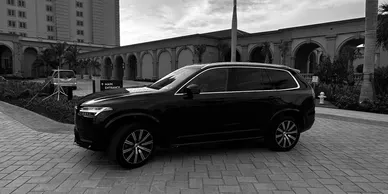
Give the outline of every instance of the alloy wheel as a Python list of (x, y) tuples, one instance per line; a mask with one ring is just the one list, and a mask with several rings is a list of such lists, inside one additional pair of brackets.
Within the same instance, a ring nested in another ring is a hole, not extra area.
[(293, 121), (289, 120), (286, 120), (281, 123), (278, 126), (276, 130), (275, 135), (276, 142), (280, 147), (284, 148), (288, 148), (294, 145), (297, 140), (298, 130), (297, 126)]
[(151, 154), (153, 150), (154, 141), (151, 133), (144, 129), (138, 129), (129, 134), (126, 138), (123, 144), (122, 151), (123, 156), (127, 163), (132, 164), (138, 164), (146, 160)]

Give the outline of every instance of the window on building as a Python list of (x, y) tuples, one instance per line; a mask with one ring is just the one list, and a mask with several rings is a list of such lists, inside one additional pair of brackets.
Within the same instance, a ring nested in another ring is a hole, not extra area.
[(27, 28), (26, 22), (19, 22), (19, 28)]
[(7, 0), (7, 4), (10, 5), (15, 5), (15, 1), (13, 0)]
[(54, 31), (54, 26), (49, 26), (51, 25), (47, 26), (47, 31), (52, 32)]
[(77, 17), (83, 17), (83, 12), (79, 11), (77, 11), (76, 14)]
[(52, 22), (53, 22), (53, 16), (49, 15), (47, 15), (47, 21)]
[(84, 31), (82, 30), (77, 30), (77, 35), (84, 35)]
[(11, 27), (16, 27), (16, 21), (13, 21), (9, 20), (8, 22), (8, 26)]
[(46, 5), (46, 11), (51, 12), (52, 12), (52, 6), (50, 5)]
[(20, 18), (26, 18), (26, 12), (24, 11), (19, 11), (18, 14)]
[(76, 7), (83, 8), (83, 2), (78, 2), (77, 0), (76, 5)]
[(25, 33), (20, 33), (20, 36), (25, 37), (27, 37), (27, 34)]
[(8, 16), (15, 16), (15, 10), (8, 9)]
[(54, 36), (48, 36), (49, 41), (50, 40), (54, 40)]
[(18, 33), (11, 31), (8, 33), (15, 35)]
[(80, 43), (84, 43), (84, 40), (82, 39), (78, 39), (76, 40)]
[(25, 7), (25, 1), (23, 0), (18, 0), (18, 6), (21, 7)]
[(84, 25), (83, 21), (77, 20), (77, 26), (83, 26)]
[(52, 0), (45, 0), (48, 2), (52, 2)]

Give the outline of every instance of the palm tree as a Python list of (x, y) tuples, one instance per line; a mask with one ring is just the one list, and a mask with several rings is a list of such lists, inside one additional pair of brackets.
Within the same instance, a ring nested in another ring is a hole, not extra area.
[(202, 56), (206, 51), (206, 45), (202, 44), (200, 45), (194, 45), (194, 52), (195, 54), (198, 58), (198, 62), (201, 63), (202, 63)]
[(271, 52), (270, 47), (270, 43), (266, 41), (266, 42), (263, 43), (261, 49), (261, 53), (264, 57), (265, 55), (265, 63), (272, 63), (272, 56), (270, 59)]
[(365, 48), (364, 61), (365, 59), (363, 73), (364, 73), (359, 100), (360, 104), (361, 103), (367, 100), (374, 100), (374, 95), (373, 82), (371, 81), (373, 77), (376, 46), (376, 31), (377, 27), (378, 7), (378, 0), (366, 0), (365, 19)]
[(345, 45), (341, 50), (340, 56), (339, 57), (343, 59), (343, 60), (348, 62), (348, 69), (351, 70), (352, 70), (354, 60), (357, 58), (357, 52), (356, 54), (357, 48), (355, 47), (353, 47), (349, 45)]
[(66, 49), (68, 48), (68, 44), (65, 42), (62, 43), (50, 44), (51, 48), (55, 53), (55, 60), (57, 64), (57, 65), (62, 66), (65, 61), (65, 57)]
[(230, 51), (230, 47), (229, 44), (225, 43), (219, 43), (217, 46), (219, 53), (219, 60), (221, 61), (225, 61), (225, 55)]
[(78, 45), (71, 45), (65, 50), (64, 57), (65, 63), (69, 64), (69, 69), (70, 69), (74, 70), (78, 65), (78, 56), (80, 52), (80, 49), (76, 46)]
[(100, 76), (101, 66), (101, 64), (95, 59), (91, 59), (93, 60), (89, 60), (87, 66), (88, 67), (90, 67), (91, 68), (93, 72), (93, 76)]
[(289, 50), (289, 43), (290, 42), (281, 40), (279, 47), (281, 58), (281, 65), (285, 65), (285, 61), (286, 63), (285, 59)]
[(384, 48), (382, 49), (388, 50), (388, 30), (387, 32), (388, 26), (388, 3), (384, 3), (379, 6), (378, 18), (377, 33), (376, 31), (377, 37), (377, 45), (378, 47), (382, 46)]

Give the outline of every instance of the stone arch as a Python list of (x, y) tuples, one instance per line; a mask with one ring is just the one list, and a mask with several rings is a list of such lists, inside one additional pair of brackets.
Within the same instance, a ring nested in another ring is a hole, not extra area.
[(112, 71), (113, 65), (111, 57), (104, 57), (103, 62), (104, 62), (103, 64), (102, 79), (109, 79), (107, 80), (111, 79), (112, 75)]
[(192, 65), (194, 62), (194, 54), (192, 50), (189, 47), (185, 46), (181, 48), (180, 48), (177, 53), (178, 59), (178, 69), (185, 66), (190, 65)]
[(172, 58), (171, 53), (166, 49), (164, 49), (160, 51), (158, 55), (158, 78), (164, 77), (164, 76), (168, 74), (172, 71), (171, 66), (172, 66), (171, 63)]
[(37, 77), (39, 73), (38, 74), (39, 70), (43, 67), (39, 66), (36, 66), (35, 63), (36, 60), (38, 55), (38, 50), (34, 47), (28, 47), (23, 50), (23, 62), (22, 67), (23, 75), (26, 77)]
[[(325, 49), (325, 47), (318, 42), (313, 40), (307, 40), (309, 41), (304, 41), (297, 45), (294, 50), (293, 49), (292, 55), (294, 59), (294, 66), (295, 68), (300, 70), (302, 74), (303, 73), (311, 73), (315, 70), (316, 66), (316, 64), (310, 64), (311, 61), (319, 61), (318, 59), (316, 60), (311, 60), (309, 57), (313, 56), (309, 54), (311, 54), (311, 53), (319, 48), (320, 48), (320, 52), (325, 53), (327, 53)], [(313, 55), (316, 56), (318, 55)]]
[(12, 74), (14, 73), (13, 60), (13, 52), (14, 54), (12, 47), (11, 48), (8, 44), (2, 43), (0, 43), (0, 75), (3, 74)]
[(126, 61), (127, 61), (126, 69), (125, 69), (127, 77), (125, 78), (131, 80), (135, 80), (137, 76), (137, 65), (138, 61), (137, 56), (133, 53), (130, 54), (129, 53)]
[(339, 55), (341, 50), (344, 46), (350, 42), (354, 41), (355, 39), (356, 41), (359, 40), (361, 41), (362, 40), (364, 44), (365, 38), (365, 36), (360, 34), (361, 35), (355, 35), (348, 38), (344, 40), (340, 43), (336, 49), (336, 56), (338, 56)]
[[(252, 62), (265, 63), (266, 57), (261, 52), (263, 45), (261, 44), (255, 44), (251, 49), (249, 53), (249, 61)], [(268, 63), (272, 64), (273, 60), (273, 56), (274, 56), (272, 48), (270, 46), (269, 50), (269, 54), (268, 58), (269, 62)]]
[(117, 55), (115, 58), (114, 66), (113, 71), (113, 79), (119, 80), (123, 80), (124, 73), (124, 69), (123, 67), (124, 63), (124, 59), (121, 55)]
[[(231, 49), (230, 49), (225, 53), (224, 57), (224, 61), (226, 62), (230, 62), (231, 60)], [(236, 62), (241, 62), (241, 55), (238, 49), (236, 49)]]
[(152, 79), (153, 77), (153, 56), (151, 52), (147, 51), (146, 51), (141, 54), (141, 62), (142, 78), (147, 79)]

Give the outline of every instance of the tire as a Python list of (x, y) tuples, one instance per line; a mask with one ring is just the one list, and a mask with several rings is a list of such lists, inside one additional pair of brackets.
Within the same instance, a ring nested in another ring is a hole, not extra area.
[(113, 137), (109, 150), (108, 149), (111, 159), (116, 160), (118, 164), (124, 168), (129, 169), (137, 168), (142, 166), (146, 164), (153, 155), (155, 150), (155, 138), (150, 127), (144, 124), (140, 123), (132, 123), (134, 124), (125, 125), (120, 128)]
[(269, 146), (270, 149), (276, 151), (288, 151), (294, 148), (297, 143), (298, 143), (300, 136), (300, 131), (298, 125), (296, 121), (293, 117), (287, 116), (284, 117), (275, 119), (271, 124), (267, 135), (265, 140)]

